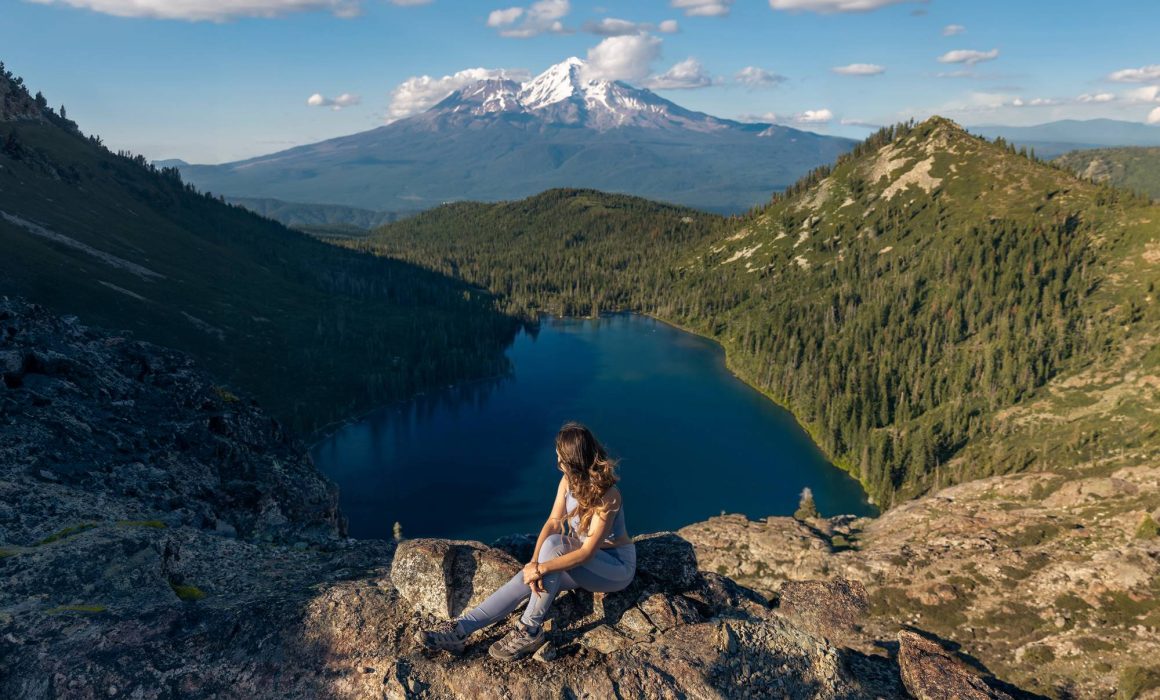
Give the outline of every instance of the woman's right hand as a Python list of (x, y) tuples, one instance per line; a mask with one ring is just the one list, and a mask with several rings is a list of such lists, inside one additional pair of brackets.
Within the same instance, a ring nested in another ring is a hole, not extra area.
[(537, 571), (538, 565), (538, 561), (532, 561), (525, 565), (523, 569), (523, 577), (524, 583), (528, 584), (533, 592), (541, 593), (544, 591), (541, 578), (541, 574)]

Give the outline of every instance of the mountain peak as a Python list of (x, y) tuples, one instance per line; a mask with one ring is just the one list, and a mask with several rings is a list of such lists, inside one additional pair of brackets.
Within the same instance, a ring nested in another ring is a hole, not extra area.
[(528, 111), (537, 109), (582, 95), (586, 86), (582, 80), (581, 74), (586, 65), (584, 61), (576, 57), (570, 57), (564, 61), (554, 65), (523, 85), (519, 96), (521, 102)]
[(580, 126), (601, 131), (621, 127), (674, 128), (706, 132), (741, 126), (706, 114), (685, 109), (647, 90), (634, 87), (624, 82), (588, 76), (588, 62), (573, 56), (548, 68), (523, 84), (501, 79), (482, 80), (465, 86), (427, 111), (424, 123), (440, 122), (447, 114), (458, 120), (464, 118), (494, 119), (509, 115), (529, 116), (542, 125)]

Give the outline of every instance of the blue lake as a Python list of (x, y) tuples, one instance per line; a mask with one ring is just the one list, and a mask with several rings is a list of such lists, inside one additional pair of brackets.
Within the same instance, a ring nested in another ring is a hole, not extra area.
[(794, 512), (802, 487), (811, 487), (822, 515), (874, 513), (858, 483), (827, 460), (792, 415), (732, 375), (725, 367), (723, 350), (715, 343), (646, 316), (624, 313), (589, 319), (544, 317), (537, 332), (520, 331), (507, 352), (514, 368), (512, 375), (452, 387), (379, 409), (337, 430), (311, 448), (317, 466), (341, 486), (341, 505), (355, 538), (387, 538), (398, 520), (406, 537), (435, 536), (489, 541), (506, 534), (539, 531), (551, 508), (560, 474), (556, 467), (554, 436), (565, 420), (577, 420), (589, 426), (613, 456), (618, 457), (627, 526), (631, 535), (672, 529), (725, 512), (743, 513), (754, 519)]

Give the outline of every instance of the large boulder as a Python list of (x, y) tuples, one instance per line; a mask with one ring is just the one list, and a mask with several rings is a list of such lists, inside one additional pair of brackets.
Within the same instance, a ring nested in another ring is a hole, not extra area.
[(509, 554), (474, 541), (450, 540), (422, 538), (405, 540), (398, 545), (391, 568), (391, 580), (402, 597), (419, 611), (441, 618), (453, 618), (479, 604), (521, 570), (522, 566)]
[(865, 588), (860, 581), (839, 578), (831, 580), (799, 581), (786, 581), (780, 591), (779, 611), (792, 619), (800, 626), (828, 639), (839, 638), (858, 628), (869, 609), (868, 595)]
[(637, 559), (637, 577), (649, 588), (677, 593), (687, 591), (695, 585), (698, 579), (698, 566), (696, 554), (691, 543), (674, 532), (660, 532), (634, 537)]
[(938, 642), (909, 630), (902, 630), (899, 634), (898, 662), (902, 679), (907, 691), (918, 700), (1013, 700), (1010, 695), (988, 684), (981, 675), (977, 673)]

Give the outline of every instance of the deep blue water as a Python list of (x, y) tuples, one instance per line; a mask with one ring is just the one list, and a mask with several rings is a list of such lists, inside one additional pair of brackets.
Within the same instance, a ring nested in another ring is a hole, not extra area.
[(398, 520), (406, 537), (438, 536), (488, 541), (508, 533), (537, 532), (550, 512), (560, 474), (555, 465), (554, 435), (566, 420), (584, 422), (619, 461), (629, 535), (672, 529), (724, 512), (741, 512), (752, 518), (793, 513), (803, 486), (810, 486), (822, 515), (873, 512), (857, 482), (827, 461), (793, 416), (730, 374), (720, 345), (643, 315), (613, 314), (594, 319), (544, 318), (536, 335), (521, 331), (508, 351), (515, 371), (510, 376), (452, 387), (383, 408), (345, 426), (311, 448), (318, 467), (340, 485), (342, 506), (354, 537), (387, 538)]

